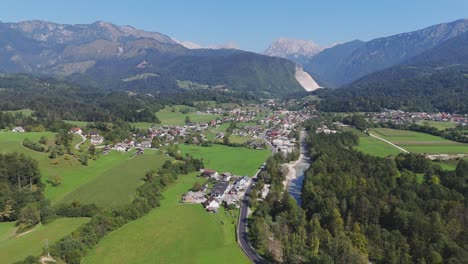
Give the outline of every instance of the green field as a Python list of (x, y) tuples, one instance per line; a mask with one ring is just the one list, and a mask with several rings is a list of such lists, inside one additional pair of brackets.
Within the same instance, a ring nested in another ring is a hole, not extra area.
[[(191, 122), (199, 123), (200, 122), (207, 122), (220, 117), (220, 115), (208, 114), (197, 114), (195, 108), (183, 105), (176, 105), (172, 107), (166, 107), (156, 113), (156, 115), (163, 125), (177, 125), (181, 126), (185, 124), (186, 115), (190, 118)], [(186, 114), (181, 113), (180, 110), (185, 108), (189, 108), (193, 111)], [(172, 109), (176, 110), (172, 113)]]
[(452, 141), (439, 137), (423, 133), (411, 131), (404, 130), (400, 130), (385, 128), (376, 128), (371, 131), (377, 136), (381, 137), (411, 152), (416, 153), (424, 153), (435, 154), (440, 153), (445, 154), (449, 154), (468, 153), (468, 144), (464, 144)]
[(398, 149), (378, 139), (368, 136), (362, 136), (364, 137), (359, 137), (359, 145), (355, 148), (367, 154), (368, 154), (381, 157), (386, 157), (390, 155), (396, 155), (402, 152)]
[(59, 175), (62, 179), (62, 183), (56, 187), (46, 184), (45, 195), (53, 204), (63, 201), (67, 202), (77, 200), (85, 202), (95, 202), (100, 205), (108, 205), (113, 206), (130, 201), (133, 196), (135, 190), (141, 183), (141, 179), (147, 169), (152, 168), (157, 169), (168, 157), (157, 152), (147, 151), (145, 155), (132, 158), (130, 158), (131, 153), (121, 153), (113, 151), (109, 154), (104, 156), (100, 156), (96, 161), (90, 159), (87, 166), (83, 166), (79, 162), (72, 158), (68, 160), (62, 157), (55, 160), (50, 160), (47, 153), (36, 152), (24, 147), (22, 144), (24, 137), (36, 141), (42, 136), (53, 138), (54, 134), (47, 132), (42, 133), (0, 133), (0, 153), (13, 152), (15, 151), (30, 156), (38, 161), (44, 183), (50, 175)]
[(33, 112), (32, 110), (26, 109), (22, 109), (24, 110), (8, 111), (3, 111), (1, 112), (10, 113), (14, 113), (12, 114), (18, 113), (22, 113), (24, 117), (25, 116), (31, 116)]
[(453, 122), (434, 121), (425, 120), (422, 120), (418, 122), (417, 123), (417, 124), (422, 125), (427, 125), (433, 127), (434, 127), (440, 130), (444, 130), (448, 128), (455, 128), (457, 124)]
[(133, 200), (136, 189), (143, 183), (143, 179), (146, 171), (150, 169), (158, 170), (169, 157), (157, 151), (146, 151), (144, 155), (132, 157), (127, 157), (131, 154), (125, 154), (126, 158), (116, 163), (112, 163), (111, 166), (104, 166), (104, 170), (91, 180), (82, 184), (63, 198), (62, 203), (70, 203), (74, 201), (79, 201), (84, 204), (93, 203), (101, 207), (117, 207), (123, 205), (128, 204)]
[(137, 220), (131, 222), (116, 231), (112, 232), (101, 240), (96, 247), (89, 251), (82, 263), (158, 263), (162, 264), (169, 263), (182, 263), (186, 264), (195, 263), (233, 263), (246, 264), (250, 262), (239, 247), (235, 240), (235, 219), (221, 210), (218, 214), (207, 213), (201, 205), (184, 205), (179, 203), (182, 194), (190, 189), (195, 181), (200, 181), (194, 174), (187, 176), (181, 176), (176, 184), (168, 188), (163, 194), (165, 198), (162, 202), (161, 207), (154, 209), (147, 215)]
[(0, 263), (12, 263), (21, 260), (30, 255), (37, 256), (41, 253), (45, 245), (46, 240), (48, 240), (50, 245), (69, 234), (78, 228), (79, 226), (88, 221), (88, 218), (59, 218), (46, 225), (39, 225), (29, 233), (23, 235), (17, 236), (15, 232), (16, 228), (13, 223), (0, 223)]
[(231, 147), (215, 144), (210, 147), (205, 147), (190, 145), (180, 145), (179, 148), (183, 153), (187, 153), (197, 158), (202, 158), (206, 168), (214, 169), (220, 172), (230, 172), (234, 174), (253, 176), (257, 171), (259, 166), (264, 163), (266, 159), (272, 152), (268, 150), (254, 150), (242, 147)]

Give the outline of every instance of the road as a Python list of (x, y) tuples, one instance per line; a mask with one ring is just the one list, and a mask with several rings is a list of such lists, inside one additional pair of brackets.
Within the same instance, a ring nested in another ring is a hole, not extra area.
[(79, 149), (80, 145), (84, 143), (86, 141), (86, 137), (84, 135), (78, 134), (80, 137), (81, 135), (82, 141), (74, 146), (75, 149)]
[[(241, 202), (240, 213), (237, 226), (237, 234), (238, 242), (241, 248), (251, 261), (252, 263), (259, 264), (268, 263), (260, 257), (250, 243), (248, 237), (248, 221), (249, 199), (249, 195), (253, 186), (253, 180), (252, 180), (245, 193), (243, 198)], [(273, 154), (277, 151), (265, 137), (266, 133), (266, 129), (261, 135), (261, 137), (270, 148)], [(262, 169), (259, 169), (256, 173), (253, 178), (256, 178)]]
[(405, 153), (410, 153), (410, 152), (396, 145), (391, 142), (380, 137), (374, 135), (370, 133), (369, 134), (370, 136), (383, 141), (395, 147), (396, 148), (397, 148)]

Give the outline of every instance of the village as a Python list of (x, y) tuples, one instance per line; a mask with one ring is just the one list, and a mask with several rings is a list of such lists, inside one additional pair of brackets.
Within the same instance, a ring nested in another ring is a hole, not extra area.
[(409, 124), (416, 123), (419, 121), (431, 121), (448, 122), (452, 122), (458, 125), (464, 126), (468, 125), (468, 115), (454, 114), (447, 113), (441, 112), (443, 113), (411, 112), (407, 112), (400, 110), (385, 110), (385, 111), (374, 113), (367, 113), (366, 116), (370, 118), (373, 123), (384, 123), (391, 122), (397, 124)]

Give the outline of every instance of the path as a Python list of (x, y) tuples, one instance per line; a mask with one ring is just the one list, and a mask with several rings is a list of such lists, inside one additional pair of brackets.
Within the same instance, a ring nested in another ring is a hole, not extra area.
[(380, 137), (374, 135), (370, 133), (369, 134), (370, 136), (376, 138), (385, 142), (395, 147), (396, 148), (397, 148), (405, 153), (410, 153), (410, 152), (406, 150), (401, 147), (398, 146), (387, 140)]
[(86, 141), (86, 137), (80, 134), (76, 134), (80, 136), (81, 136), (82, 140), (80, 143), (76, 144), (74, 148), (77, 149), (79, 149), (80, 145), (84, 143)]
[(43, 224), (41, 222), (39, 223), (31, 229), (25, 232), (21, 233), (15, 236), (18, 237), (19, 237), (30, 233), (36, 230), (36, 228), (37, 228), (41, 225)]

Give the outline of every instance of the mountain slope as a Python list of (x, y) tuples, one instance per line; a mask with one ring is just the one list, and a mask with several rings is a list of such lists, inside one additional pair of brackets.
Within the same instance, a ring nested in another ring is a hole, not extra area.
[(142, 31), (129, 26), (118, 26), (103, 22), (97, 22), (87, 25), (68, 25), (39, 21), (26, 21), (18, 23), (0, 23), (0, 70), (4, 72), (17, 73), (27, 73), (65, 77), (86, 85), (101, 86), (110, 89), (120, 89), (149, 92), (181, 90), (178, 81), (189, 81), (212, 87), (224, 87), (224, 89), (247, 91), (258, 94), (284, 94), (304, 90), (295, 78), (295, 63), (282, 58), (275, 58), (238, 50), (188, 49), (178, 44), (169, 37), (159, 33)]
[(321, 106), (321, 110), (342, 111), (378, 111), (383, 108), (417, 110), (422, 111), (442, 111), (468, 113), (468, 32), (453, 38), (427, 51), (396, 66), (368, 75), (345, 87), (320, 95), (326, 99)]
[[(344, 44), (333, 47), (312, 58), (305, 68), (309, 72), (318, 79), (334, 87), (338, 87), (352, 82), (368, 74), (396, 65), (435, 47), (451, 38), (455, 37), (468, 31), (468, 19), (462, 19), (450, 23), (446, 23), (433, 26), (420, 30), (372, 40), (364, 43), (355, 45)], [(346, 47), (345, 52), (342, 51)]]

